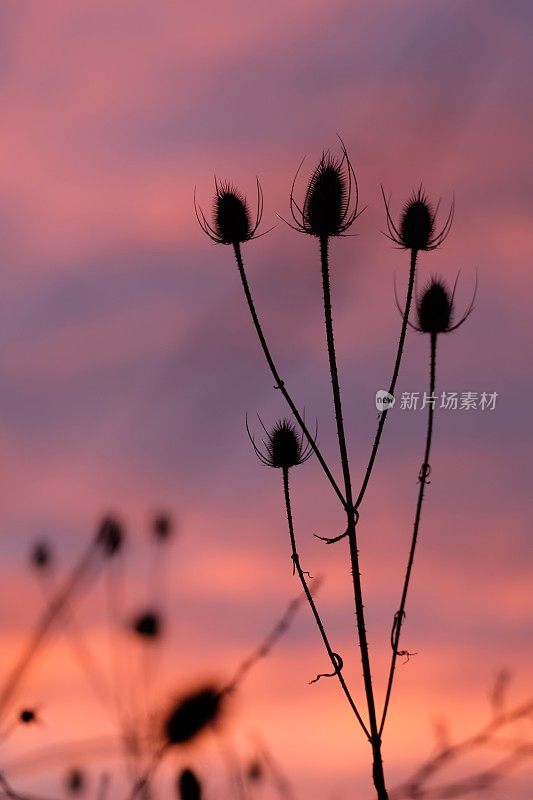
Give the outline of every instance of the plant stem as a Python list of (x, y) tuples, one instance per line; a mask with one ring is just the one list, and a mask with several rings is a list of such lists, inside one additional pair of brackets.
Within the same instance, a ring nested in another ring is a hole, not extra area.
[(367, 737), (370, 738), (368, 730), (354, 702), (341, 671), (342, 668), (338, 661), (338, 655), (333, 651), (319, 613), (306, 580), (305, 573), (302, 568), (297, 550), (294, 530), (291, 506), (289, 484), (289, 470), (283, 467), (283, 482), (285, 502), (294, 568), (298, 575), (306, 597), (314, 617), (325, 647), (333, 667), (334, 673), (337, 677), (347, 699), (349, 704)]
[[(389, 389), (389, 394), (393, 395), (398, 377), (404, 346), (410, 310), (414, 288), (417, 258), (418, 250), (412, 250), (411, 255), (410, 270), (405, 309), (403, 315), (401, 330), (393, 373)], [(388, 409), (384, 409), (380, 414), (378, 426), (370, 457), (363, 480), (354, 508), (357, 510), (361, 504), (367, 489), (379, 447), (382, 434), (387, 417)]]
[(56, 593), (40, 617), (34, 630), (27, 644), (3, 685), (0, 694), (0, 719), (4, 713), (13, 695), (53, 624), (61, 615), (82, 582), (87, 577), (89, 570), (93, 565), (96, 552), (95, 542), (91, 542), (88, 548), (61, 589)]
[(399, 654), (398, 650), (403, 619), (405, 615), (405, 607), (417, 542), (426, 485), (430, 470), (429, 461), (432, 439), (434, 412), (434, 404), (431, 400), (435, 391), (437, 334), (430, 334), (430, 370), (428, 416), (426, 439), (424, 453), (424, 457), (419, 476), (419, 488), (411, 544), (399, 609), (395, 615), (391, 637), (392, 655), (384, 707), (379, 732), (381, 736), (385, 724), (395, 672), (396, 661)]
[(241, 280), (253, 323), (270, 370), (276, 383), (276, 387), (281, 391), (301, 429), (335, 492), (344, 507), (346, 507), (346, 501), (316, 443), (288, 392), (279, 374), (272, 358), (257, 315), (243, 264), (240, 243), (235, 243), (234, 251)]
[(364, 610), (356, 535), (355, 512), (353, 505), (351, 480), (342, 413), (342, 406), (334, 342), (328, 255), (328, 236), (320, 237), (320, 249), (326, 336), (339, 448), (345, 489), (347, 520), (347, 530), (352, 570), (356, 617), (365, 691), (369, 717), (370, 739), (373, 755), (373, 779), (379, 800), (387, 800), (388, 796), (386, 791), (381, 752), (381, 739), (378, 731), (367, 638), (364, 617)]

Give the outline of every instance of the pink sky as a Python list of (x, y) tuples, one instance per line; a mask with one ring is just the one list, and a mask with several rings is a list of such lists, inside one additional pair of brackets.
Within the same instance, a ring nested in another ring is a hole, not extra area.
[[(400, 319), (394, 302), (393, 275), (403, 294), (408, 260), (380, 233), (385, 226), (380, 183), (391, 193), (394, 212), (420, 181), (445, 210), (454, 194), (457, 214), (445, 247), (420, 259), (419, 283), (436, 271), (453, 281), (459, 268), (458, 308), (468, 305), (478, 272), (476, 308), (466, 325), (439, 346), (437, 380), (439, 390), (499, 392), (495, 412), (437, 412), (429, 487), (403, 643), (418, 654), (399, 670), (383, 747), (391, 785), (407, 775), (433, 747), (433, 721), (446, 716), (454, 736), (474, 730), (488, 709), (487, 695), (500, 667), (512, 669), (515, 700), (527, 697), (531, 670), (530, 354), (533, 238), (530, 175), (533, 10), (525, 0), (416, 0), (361, 2), (177, 3), (164, 0), (22, 2), (6, 0), (0, 10), (0, 85), (3, 124), (0, 129), (0, 224), (3, 270), (0, 297), (0, 482), (3, 500), (1, 646), (6, 674), (39, 611), (41, 599), (27, 568), (27, 552), (37, 537), (49, 537), (65, 570), (84, 546), (102, 512), (117, 511), (131, 535), (124, 615), (152, 597), (146, 585), (146, 521), (153, 508), (168, 508), (179, 520), (180, 535), (165, 563), (166, 582), (159, 588), (169, 622), (157, 700), (203, 676), (226, 678), (275, 622), (299, 587), (291, 572), (280, 475), (256, 462), (244, 429), (244, 415), (259, 412), (267, 424), (286, 412), (255, 340), (230, 249), (212, 245), (196, 225), (192, 202), (194, 186), (205, 209), (211, 207), (214, 175), (233, 181), (253, 200), (256, 174), (263, 183), (267, 236), (244, 247), (247, 268), (267, 337), (292, 394), (320, 424), (320, 446), (340, 478), (323, 334), (317, 242), (292, 232), (275, 215), (287, 215), (290, 183), (303, 155), (302, 180), (339, 132), (348, 147), (366, 210), (353, 228), (359, 236), (332, 243), (335, 324), (354, 483), (359, 484), (376, 424), (374, 393), (389, 382)], [(244, 683), (227, 720), (226, 738), (245, 756), (253, 754), (252, 735), (266, 740), (301, 798), (371, 797), (367, 744), (353, 724), (335, 682), (307, 683), (328, 665), (306, 607), (282, 642)], [(424, 415), (396, 409), (391, 413), (358, 531), (377, 697), (383, 697), (391, 621), (399, 601), (424, 441)], [(44, 725), (18, 732), (3, 746), (2, 763), (17, 788), (58, 794), (65, 759), (29, 770), (14, 763), (53, 743), (114, 734), (114, 720), (97, 705), (62, 639), (56, 636), (33, 667), (14, 705), (38, 704)], [(321, 546), (310, 534), (340, 531), (343, 516), (313, 460), (294, 473), (294, 514), (305, 567), (325, 578), (319, 601), (358, 697), (362, 699), (346, 548)], [(410, 331), (398, 390), (426, 390), (428, 343)], [(78, 609), (89, 641), (104, 663), (109, 649), (100, 589)], [(218, 742), (208, 741), (188, 757), (211, 778), (213, 796), (223, 790)], [(531, 776), (525, 770), (515, 778), (513, 798), (527, 798)], [(97, 775), (100, 761), (79, 757)]]

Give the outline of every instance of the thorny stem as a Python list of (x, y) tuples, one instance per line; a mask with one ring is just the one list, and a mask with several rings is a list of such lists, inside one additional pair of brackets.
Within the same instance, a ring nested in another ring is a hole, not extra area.
[(292, 514), (289, 487), (289, 472), (288, 468), (283, 468), (283, 480), (284, 494), (287, 517), (292, 553), (292, 560), (315, 620), (334, 670), (334, 673), (337, 677), (350, 706), (367, 737), (370, 738), (370, 734), (356, 706), (342, 674), (337, 655), (333, 650), (331, 646), (318, 610), (306, 580), (305, 574), (301, 566), (296, 544)]
[(276, 387), (281, 391), (308, 442), (339, 499), (345, 508), (346, 501), (322, 455), (314, 439), (288, 392), (278, 372), (271, 355), (258, 318), (244, 268), (240, 244), (235, 242), (234, 251), (242, 284), (255, 329), (257, 333), (264, 355), (276, 383)]
[[(389, 394), (393, 395), (398, 377), (402, 357), (414, 287), (417, 258), (418, 250), (411, 250), (411, 258), (409, 280), (405, 307), (395, 363), (392, 377), (389, 389)], [(370, 457), (365, 473), (361, 487), (354, 506), (355, 510), (359, 508), (365, 495), (372, 472), (379, 447), (382, 434), (387, 417), (388, 409), (384, 409), (380, 414), (378, 426)]]
[(419, 488), (411, 544), (399, 609), (395, 614), (391, 637), (392, 653), (390, 669), (382, 717), (379, 732), (381, 736), (385, 724), (394, 678), (396, 661), (399, 654), (398, 650), (401, 632), (402, 623), (405, 616), (405, 607), (417, 542), (425, 490), (430, 471), (429, 461), (432, 439), (434, 412), (434, 404), (432, 400), (435, 391), (436, 373), (436, 362), (437, 334), (431, 334), (430, 341), (430, 371), (428, 415), (427, 429), (424, 456), (419, 476)]
[(320, 237), (320, 250), (326, 335), (339, 447), (346, 495), (347, 529), (352, 570), (357, 625), (363, 672), (364, 684), (369, 716), (370, 738), (373, 755), (373, 779), (379, 800), (387, 800), (388, 796), (386, 791), (381, 751), (381, 739), (378, 731), (367, 638), (364, 617), (364, 610), (356, 535), (355, 510), (353, 506), (350, 470), (345, 437), (340, 390), (334, 342), (328, 258), (328, 236)]

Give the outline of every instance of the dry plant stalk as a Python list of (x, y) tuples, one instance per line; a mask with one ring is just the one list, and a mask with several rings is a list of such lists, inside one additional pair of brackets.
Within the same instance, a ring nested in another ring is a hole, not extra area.
[[(398, 649), (418, 535), (425, 489), (428, 482), (434, 411), (433, 405), (429, 402), (426, 442), (419, 477), (419, 489), (411, 543), (400, 603), (392, 624), (391, 638), (392, 656), (382, 712), (377, 709), (366, 630), (357, 531), (362, 504), (373, 472), (389, 408), (381, 412), (368, 463), (358, 490), (354, 490), (345, 432), (339, 375), (336, 356), (331, 291), (330, 240), (347, 234), (359, 215), (359, 191), (355, 173), (342, 139), (341, 154), (338, 158), (326, 151), (309, 178), (302, 202), (297, 201), (295, 191), (300, 167), (293, 182), (289, 199), (291, 216), (290, 227), (317, 240), (322, 287), (326, 343), (342, 480), (339, 485), (318, 446), (316, 436), (311, 433), (276, 366), (262, 329), (252, 296), (243, 260), (242, 245), (257, 238), (263, 210), (262, 190), (257, 180), (257, 211), (253, 220), (246, 198), (232, 184), (215, 181), (214, 213), (210, 221), (194, 200), (197, 219), (203, 230), (215, 243), (232, 246), (246, 300), (258, 339), (277, 388), (285, 399), (295, 421), (284, 419), (268, 430), (260, 421), (266, 436), (261, 449), (248, 429), (255, 452), (263, 464), (281, 470), (293, 565), (306, 595), (332, 667), (331, 677), (336, 677), (359, 725), (370, 743), (372, 754), (372, 776), (378, 800), (388, 799), (382, 758), (382, 738), (393, 685), (397, 657), (405, 652)], [(366, 713), (357, 707), (343, 675), (343, 659), (333, 648), (307, 583), (307, 574), (301, 566), (297, 548), (290, 498), (289, 470), (305, 462), (312, 454), (316, 457), (346, 514), (346, 528), (339, 536), (323, 539), (328, 545), (346, 540), (352, 577), (357, 633), (366, 703)], [(441, 278), (433, 278), (415, 300), (416, 321), (411, 324), (409, 318), (415, 292), (415, 277), (419, 254), (434, 250), (442, 245), (450, 230), (454, 214), (454, 201), (441, 229), (437, 229), (437, 213), (420, 186), (405, 203), (398, 224), (394, 221), (388, 199), (383, 195), (389, 239), (409, 254), (409, 277), (396, 355), (389, 387), (390, 396), (395, 394), (408, 325), (428, 335), (430, 346), (430, 397), (435, 392), (437, 343), (439, 335), (453, 331), (465, 321), (472, 309), (473, 302), (458, 322), (454, 322), (454, 294)]]

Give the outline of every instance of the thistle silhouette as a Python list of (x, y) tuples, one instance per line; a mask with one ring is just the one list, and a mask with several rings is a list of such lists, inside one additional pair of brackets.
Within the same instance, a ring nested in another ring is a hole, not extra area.
[[(266, 436), (260, 449), (246, 424), (255, 452), (262, 464), (281, 469), (293, 568), (301, 583), (333, 668), (332, 672), (319, 674), (315, 680), (324, 676), (336, 677), (356, 718), (371, 746), (373, 780), (378, 800), (388, 799), (382, 759), (382, 736), (391, 695), (396, 659), (403, 651), (399, 650), (400, 633), (420, 520), (424, 490), (427, 483), (433, 424), (433, 407), (429, 411), (425, 453), (419, 478), (420, 484), (414, 530), (400, 606), (394, 617), (391, 637), (392, 657), (383, 710), (380, 718), (377, 712), (366, 628), (357, 534), (360, 511), (375, 465), (388, 410), (381, 412), (369, 459), (358, 493), (354, 493), (345, 431), (339, 374), (337, 363), (333, 321), (330, 252), (330, 240), (345, 235), (358, 217), (359, 191), (356, 176), (342, 139), (341, 154), (338, 158), (325, 151), (309, 178), (303, 199), (299, 204), (295, 197), (295, 187), (302, 163), (298, 169), (289, 194), (290, 228), (318, 239), (322, 287), (326, 343), (342, 478), (342, 489), (337, 483), (331, 471), (278, 371), (265, 338), (253, 300), (242, 257), (241, 244), (254, 238), (262, 215), (262, 194), (258, 199), (258, 213), (253, 226), (244, 197), (226, 183), (222, 189), (216, 186), (213, 223), (209, 224), (201, 212), (196, 211), (201, 227), (216, 243), (232, 244), (246, 300), (263, 353), (276, 384), (293, 414), (294, 422), (282, 419), (269, 431), (260, 421)], [(346, 530), (338, 536), (320, 538), (331, 544), (347, 540), (367, 714), (365, 719), (355, 703), (343, 675), (344, 660), (332, 647), (308, 584), (308, 574), (302, 569), (297, 549), (289, 485), (290, 470), (306, 461), (314, 453), (346, 514)], [(443, 227), (437, 231), (437, 211), (420, 186), (404, 204), (398, 223), (394, 222), (388, 201), (382, 188), (388, 237), (400, 248), (410, 252), (410, 264), (405, 305), (389, 390), (394, 395), (409, 325), (430, 334), (430, 394), (434, 393), (437, 337), (460, 326), (471, 311), (471, 307), (458, 323), (454, 324), (454, 292), (450, 293), (443, 282), (433, 279), (416, 301), (417, 323), (410, 323), (409, 318), (414, 292), (418, 253), (433, 251), (442, 245), (450, 232), (455, 208), (453, 200)]]

